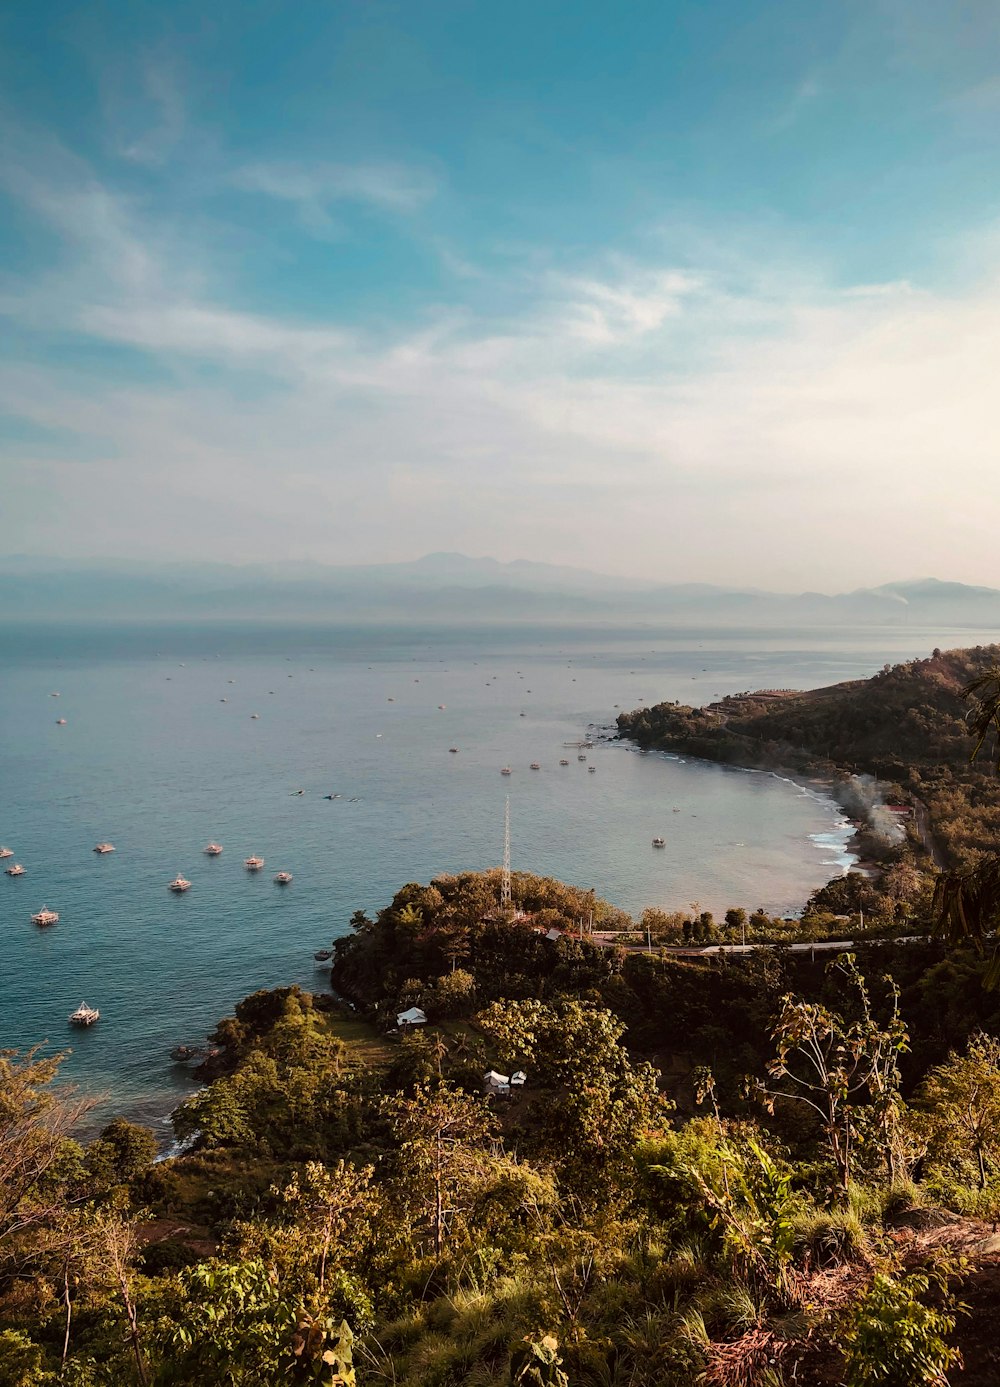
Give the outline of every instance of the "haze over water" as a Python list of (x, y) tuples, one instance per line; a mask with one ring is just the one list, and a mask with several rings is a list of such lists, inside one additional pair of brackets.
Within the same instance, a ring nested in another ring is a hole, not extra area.
[[(376, 911), (406, 882), (499, 863), (504, 797), (510, 794), (513, 867), (574, 881), (638, 915), (645, 905), (722, 910), (733, 903), (788, 913), (848, 862), (846, 821), (824, 793), (769, 776), (599, 744), (582, 764), (564, 743), (582, 739), (593, 724), (609, 726), (620, 709), (671, 699), (699, 703), (749, 687), (812, 687), (872, 673), (888, 659), (927, 654), (934, 644), (973, 644), (971, 633), (870, 631), (830, 638), (654, 632), (228, 628), (5, 630), (0, 640), (1, 838), (28, 870), (23, 879), (0, 878), (0, 1046), (73, 1045), (65, 1075), (109, 1096), (109, 1108), (161, 1116), (191, 1083), (167, 1058), (173, 1044), (198, 1041), (245, 993), (282, 984), (324, 985), (311, 955), (346, 930), (352, 910)], [(74, 1034), (65, 1019), (82, 998), (103, 1012), (96, 1028)], [(58, 927), (38, 931), (28, 918), (44, 904), (61, 913)], [(194, 883), (186, 895), (171, 896), (166, 884), (179, 871)], [(263, 872), (252, 876), (241, 864), (253, 852), (266, 858)], [(211, 839), (226, 849), (216, 860), (201, 853)], [(271, 881), (279, 869), (295, 875), (285, 890)], [(107, 839), (117, 852), (96, 857), (93, 846)]]

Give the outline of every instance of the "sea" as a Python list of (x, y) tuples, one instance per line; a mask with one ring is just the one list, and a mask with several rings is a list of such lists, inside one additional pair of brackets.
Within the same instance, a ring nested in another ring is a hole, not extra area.
[[(330, 985), (312, 956), (348, 930), (352, 911), (379, 911), (403, 883), (500, 864), (506, 801), (509, 796), (512, 868), (566, 879), (637, 915), (647, 906), (721, 913), (731, 904), (794, 915), (814, 888), (851, 866), (851, 825), (823, 785), (637, 749), (608, 738), (618, 712), (669, 699), (698, 704), (745, 689), (817, 687), (874, 673), (886, 662), (992, 639), (996, 634), (891, 628), (816, 633), (580, 628), (378, 628), (243, 624), (0, 627), (0, 841), (27, 870), (21, 878), (0, 877), (0, 1048), (67, 1050), (61, 1076), (97, 1098), (94, 1122), (120, 1112), (165, 1130), (169, 1112), (195, 1085), (189, 1071), (168, 1057), (178, 1043), (198, 1044), (240, 998), (261, 987)], [(100, 1009), (102, 1019), (89, 1030), (73, 1030), (66, 1019), (82, 1000)], [(44, 905), (59, 913), (59, 924), (40, 930), (29, 918)], [(192, 882), (184, 895), (166, 889), (177, 873)], [(266, 861), (253, 875), (242, 864), (253, 853)], [(211, 840), (225, 848), (217, 858), (202, 853)], [(293, 874), (287, 887), (273, 883), (278, 870)], [(115, 852), (93, 853), (106, 840)]]

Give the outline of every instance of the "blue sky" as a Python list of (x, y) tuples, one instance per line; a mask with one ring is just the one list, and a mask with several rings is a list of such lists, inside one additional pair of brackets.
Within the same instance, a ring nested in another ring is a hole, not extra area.
[(635, 576), (834, 589), (923, 573), (1000, 584), (994, 364), (1000, 344), (1000, 6), (906, 0), (828, 3), (409, 3), (43, 3), (0, 15), (0, 472), (3, 551), (168, 558), (386, 560), (442, 549), (572, 563)]

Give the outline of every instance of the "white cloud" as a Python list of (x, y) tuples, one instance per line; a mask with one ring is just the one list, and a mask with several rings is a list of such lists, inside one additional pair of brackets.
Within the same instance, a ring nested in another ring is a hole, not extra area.
[(0, 404), (43, 429), (72, 430), (86, 442), (86, 463), (59, 442), (46, 457), (8, 451), (8, 472), (31, 466), (68, 500), (59, 525), (26, 489), (19, 504), (20, 549), (58, 542), (65, 552), (212, 553), (234, 559), (294, 554), (347, 561), (457, 548), (509, 557), (528, 555), (650, 576), (845, 588), (918, 571), (995, 582), (995, 536), (1000, 519), (993, 367), (1000, 345), (1000, 283), (991, 265), (967, 292), (947, 295), (905, 283), (834, 288), (817, 272), (758, 247), (753, 257), (695, 268), (603, 257), (560, 274), (519, 270), (490, 286), (503, 314), (475, 313), (461, 298), (434, 310), (421, 330), (399, 328), (388, 342), (330, 320), (319, 324), (236, 309), (167, 234), (154, 234), (140, 207), (116, 197), (73, 160), (8, 166), (7, 186), (61, 234), (65, 263), (4, 298), (3, 308), (24, 332), (41, 325), (86, 340), (129, 346), (168, 370), (166, 383), (139, 385), (61, 365), (6, 364)]
[(393, 215), (411, 215), (429, 202), (436, 192), (436, 180), (425, 170), (398, 164), (344, 164), (340, 163), (300, 164), (278, 162), (245, 165), (232, 173), (231, 182), (236, 188), (295, 205), (304, 226), (315, 234), (337, 233), (339, 228), (329, 209), (343, 203), (368, 206)]

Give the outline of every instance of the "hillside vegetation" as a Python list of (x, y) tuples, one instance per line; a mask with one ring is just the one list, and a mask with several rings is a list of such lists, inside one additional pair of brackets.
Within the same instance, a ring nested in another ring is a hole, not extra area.
[(1000, 842), (1000, 786), (989, 765), (989, 747), (982, 762), (970, 761), (969, 706), (961, 691), (968, 683), (1000, 661), (1000, 645), (942, 652), (936, 650), (929, 658), (888, 666), (871, 678), (804, 692), (779, 691), (738, 695), (701, 709), (667, 703), (619, 715), (618, 733), (644, 747), (680, 751), (741, 765), (788, 768), (825, 775), (871, 774), (882, 782), (887, 798), (900, 797), (926, 807), (929, 831), (946, 867), (970, 867)]

